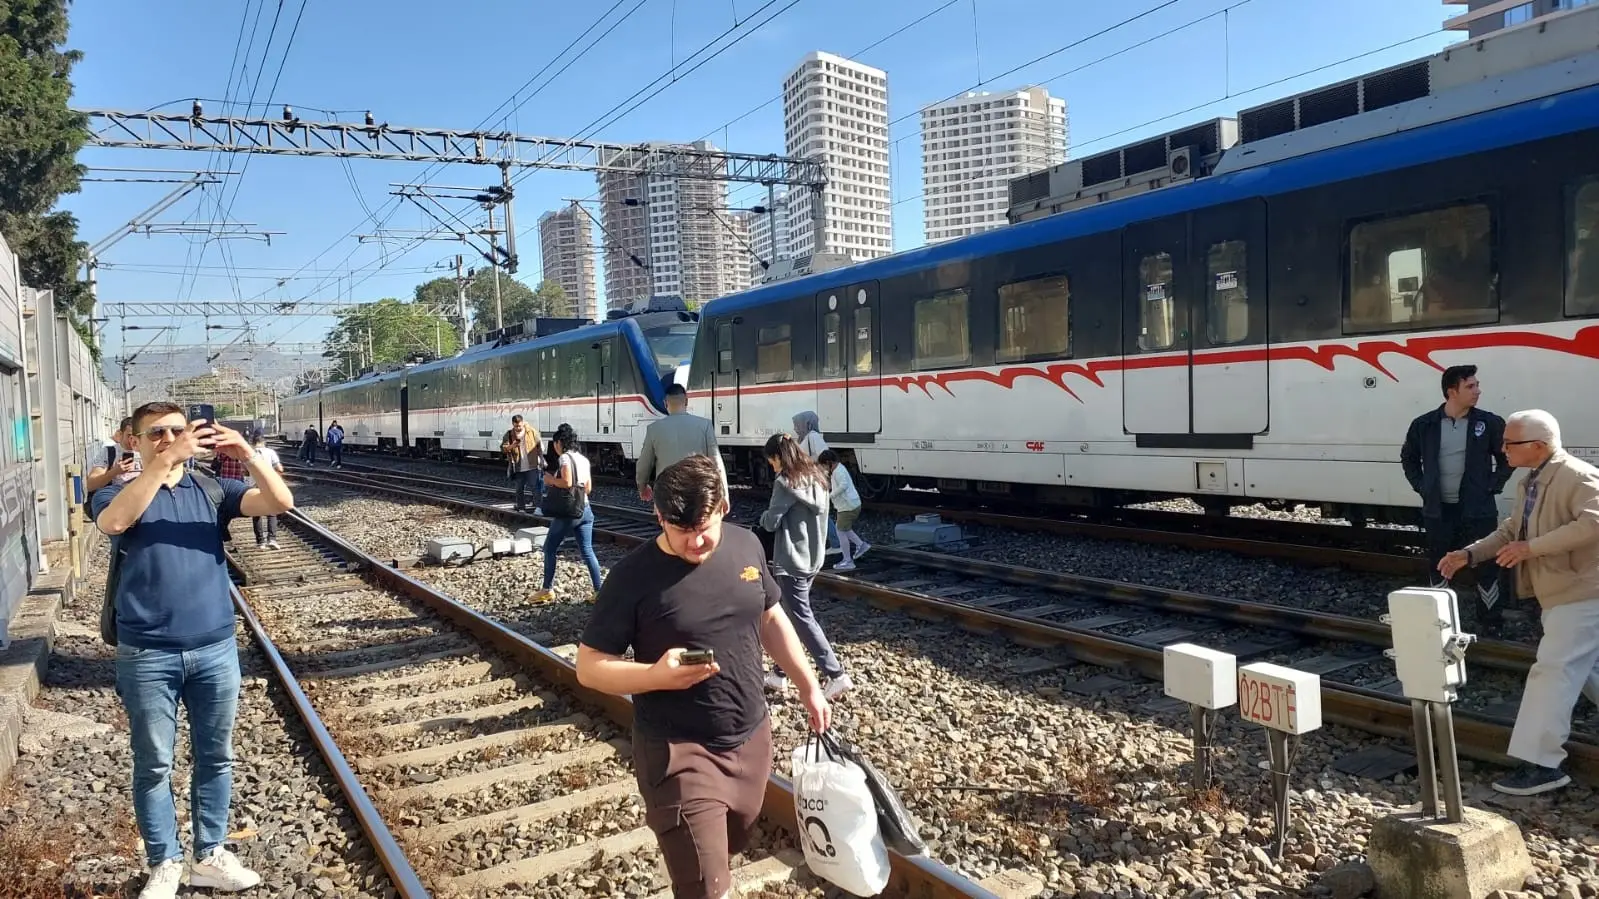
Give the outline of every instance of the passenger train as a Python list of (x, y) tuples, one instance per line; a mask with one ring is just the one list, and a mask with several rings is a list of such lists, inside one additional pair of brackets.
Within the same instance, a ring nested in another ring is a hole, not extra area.
[(647, 424), (664, 413), (664, 389), (691, 358), (698, 316), (678, 303), (657, 298), (631, 315), (531, 339), (506, 343), (486, 341), (453, 358), (371, 375), (287, 398), (279, 406), (284, 436), (296, 441), (308, 426), (323, 434), (335, 419), (345, 429), (347, 445), (392, 451), (402, 449), (425, 455), (497, 454), (511, 415), (521, 413), (545, 434), (566, 421), (583, 436), (585, 451), (601, 471), (624, 471), (637, 454)]
[[(1397, 462), (1408, 421), (1442, 402), (1439, 374), (1449, 364), (1479, 365), (1484, 407), (1502, 413), (1537, 406), (1556, 414), (1573, 454), (1599, 457), (1599, 425), (1588, 389), (1599, 382), (1599, 51), (1599, 8), (1589, 6), (1532, 28), (1509, 29), (1421, 60), (1063, 166), (1012, 187), (1016, 224), (828, 272), (762, 285), (701, 308), (685, 378), (692, 410), (712, 420), (734, 476), (764, 480), (758, 447), (802, 410), (816, 410), (829, 443), (843, 452), (864, 491), (880, 497), (905, 484), (1030, 502), (1102, 507), (1173, 496), (1192, 497), (1213, 513), (1254, 502), (1307, 504), (1357, 520), (1411, 521), (1418, 503)], [(410, 381), (412, 424), (353, 403), (337, 407), (347, 430), (370, 443), (390, 434), (401, 445), (492, 451), (511, 409), (536, 408), (541, 429), (567, 420), (625, 470), (648, 421), (661, 412), (646, 331), (623, 320), (572, 333), (580, 356), (610, 343), (612, 361), (575, 362), (558, 345), (540, 349), (535, 380), (491, 382), (470, 355), (323, 392), (326, 397)], [(531, 358), (533, 350), (511, 346), (491, 358)], [(418, 406), (418, 379), (441, 391)]]

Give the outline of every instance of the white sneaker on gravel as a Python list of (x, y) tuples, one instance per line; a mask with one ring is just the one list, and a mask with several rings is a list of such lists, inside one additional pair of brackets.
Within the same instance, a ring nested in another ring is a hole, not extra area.
[(775, 673), (769, 673), (765, 676), (764, 683), (765, 689), (779, 692), (783, 692), (787, 690), (789, 685), (788, 679)]
[(870, 543), (863, 542), (853, 551), (854, 558), (858, 560), (871, 550), (872, 546)]
[(221, 847), (217, 847), (205, 858), (196, 862), (191, 869), (190, 885), (194, 887), (207, 887), (231, 892), (244, 890), (261, 884), (261, 877), (257, 873), (245, 867), (235, 854)]
[(848, 674), (846, 673), (828, 680), (823, 689), (824, 697), (830, 701), (845, 692), (853, 688), (853, 683)]
[(834, 565), (833, 570), (839, 572), (848, 572), (856, 570), (856, 565), (849, 561), (840, 561)]
[(139, 899), (175, 899), (181, 884), (184, 866), (180, 859), (169, 859), (152, 869), (149, 878), (139, 894)]
[(267, 543), (267, 547), (273, 550), (277, 550), (281, 548), (277, 540), (275, 539), (270, 539)]

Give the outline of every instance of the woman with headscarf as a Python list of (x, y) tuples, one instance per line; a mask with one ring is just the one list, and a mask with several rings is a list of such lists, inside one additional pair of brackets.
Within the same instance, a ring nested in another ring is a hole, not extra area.
[[(853, 686), (815, 617), (810, 600), (811, 586), (823, 565), (822, 538), (828, 518), (830, 488), (826, 471), (805, 456), (798, 443), (787, 434), (774, 434), (763, 447), (763, 455), (773, 471), (774, 479), (769, 507), (761, 516), (760, 527), (775, 534), (775, 547), (769, 568), (781, 592), (781, 603), (793, 623), (797, 636), (813, 657), (824, 682), (823, 693), (829, 701)], [(786, 689), (788, 681), (779, 667), (766, 675), (766, 688), (779, 691)]]
[[(829, 447), (820, 431), (819, 418), (816, 412), (807, 410), (793, 416), (794, 435), (800, 449), (810, 461), (815, 462)], [(827, 553), (841, 552), (836, 525), (830, 518), (827, 522)]]

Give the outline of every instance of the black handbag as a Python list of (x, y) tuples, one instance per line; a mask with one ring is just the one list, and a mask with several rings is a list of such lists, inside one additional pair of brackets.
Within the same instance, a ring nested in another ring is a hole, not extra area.
[[(572, 485), (568, 487), (547, 486), (545, 495), (540, 505), (545, 515), (553, 519), (578, 519), (583, 517), (588, 505), (587, 491), (576, 478), (576, 470), (575, 459), (572, 459), (571, 466)], [(554, 471), (559, 471), (558, 463)], [(570, 454), (563, 454), (564, 459)]]
[(881, 837), (888, 848), (902, 855), (917, 855), (926, 852), (926, 846), (916, 833), (916, 824), (898, 795), (885, 778), (864, 756), (858, 749), (831, 730), (820, 735), (820, 740), (831, 756), (847, 760), (859, 766), (865, 774), (867, 785), (876, 806)]

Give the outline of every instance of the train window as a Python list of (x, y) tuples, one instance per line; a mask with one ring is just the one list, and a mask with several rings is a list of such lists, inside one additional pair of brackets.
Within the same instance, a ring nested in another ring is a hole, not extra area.
[(824, 377), (835, 377), (843, 374), (843, 359), (841, 313), (834, 311), (825, 314), (822, 319), (823, 345), (823, 356), (822, 373)]
[(1207, 337), (1210, 345), (1217, 346), (1239, 343), (1249, 337), (1249, 311), (1247, 281), (1247, 242), (1240, 240), (1216, 242), (1209, 248), (1207, 266)]
[(1571, 193), (1570, 220), (1568, 231), (1568, 268), (1566, 287), (1565, 311), (1567, 315), (1599, 315), (1599, 177), (1587, 179)]
[(612, 341), (606, 340), (601, 343), (600, 354), (600, 365), (599, 382), (608, 383), (614, 379), (614, 374), (612, 361), (613, 345)]
[(1002, 285), (999, 289), (999, 337), (998, 362), (1012, 362), (1035, 358), (1063, 358), (1070, 356), (1069, 310), (1070, 288), (1068, 275), (1056, 275)]
[(917, 300), (914, 307), (915, 342), (913, 369), (927, 369), (951, 367), (967, 363), (970, 358), (970, 341), (968, 313), (968, 291), (964, 289), (943, 291)]
[(853, 313), (853, 372), (857, 374), (869, 374), (873, 372), (872, 335), (873, 307), (868, 305), (857, 305)]
[(1170, 254), (1164, 252), (1143, 257), (1140, 263), (1139, 349), (1146, 352), (1168, 349), (1174, 346), (1176, 339), (1175, 326), (1173, 266)]
[(567, 388), (564, 395), (571, 397), (580, 397), (590, 395), (591, 384), (588, 370), (588, 353), (577, 350), (568, 360), (567, 369)]
[(1345, 331), (1350, 332), (1435, 328), (1494, 322), (1499, 317), (1492, 245), (1492, 213), (1486, 204), (1474, 203), (1355, 224), (1349, 233), (1350, 261)]
[(717, 328), (717, 350), (718, 354), (717, 371), (721, 374), (731, 374), (734, 370), (734, 363), (733, 326), (731, 322), (721, 322)]
[(758, 331), (757, 340), (756, 383), (766, 383), (791, 380), (793, 376), (791, 330), (789, 323), (762, 326)]

